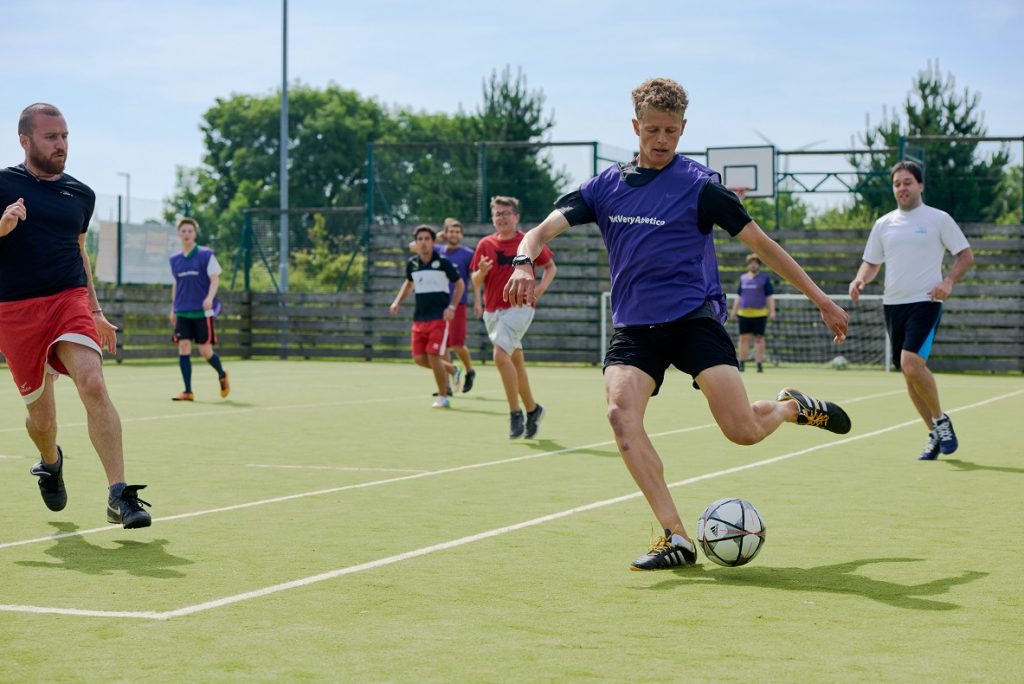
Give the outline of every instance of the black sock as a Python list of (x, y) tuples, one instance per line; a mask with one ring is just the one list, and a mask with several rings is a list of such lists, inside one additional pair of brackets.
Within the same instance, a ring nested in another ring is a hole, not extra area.
[(186, 393), (192, 393), (191, 384), (191, 360), (189, 355), (179, 355), (179, 364), (184, 383)]
[(219, 356), (214, 352), (211, 357), (207, 360), (210, 365), (217, 371), (219, 378), (223, 378), (225, 375)]

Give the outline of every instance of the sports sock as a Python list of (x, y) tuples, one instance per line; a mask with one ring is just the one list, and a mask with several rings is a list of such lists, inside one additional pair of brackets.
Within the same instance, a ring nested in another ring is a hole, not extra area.
[(676, 534), (671, 534), (671, 540), (672, 544), (686, 548), (690, 551), (694, 550), (693, 544), (680, 535)]
[(60, 468), (62, 459), (62, 458), (58, 453), (58, 461), (52, 464), (46, 462), (40, 456), (40, 461), (44, 469), (48, 472), (52, 474), (56, 474)]
[(185, 392), (190, 393), (192, 392), (191, 385), (191, 360), (189, 355), (179, 355), (179, 364), (184, 383)]
[(225, 375), (219, 356), (214, 352), (211, 357), (207, 360), (210, 365), (217, 371), (218, 377), (223, 378)]
[(114, 499), (118, 498), (125, 488), (127, 484), (124, 482), (119, 482), (113, 484), (109, 486), (109, 490), (108, 499)]

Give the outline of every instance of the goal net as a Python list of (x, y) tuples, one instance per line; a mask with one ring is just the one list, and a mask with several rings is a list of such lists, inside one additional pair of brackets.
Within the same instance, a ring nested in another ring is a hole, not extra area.
[[(876, 368), (888, 370), (891, 357), (885, 325), (881, 295), (862, 295), (856, 303), (847, 295), (829, 295), (850, 317), (848, 336), (842, 345), (832, 344), (833, 335), (826, 330), (816, 306), (801, 294), (775, 294), (776, 320), (768, 322), (766, 333), (766, 363), (776, 366), (793, 365), (832, 366), (835, 360), (845, 367)], [(602, 358), (613, 331), (609, 291), (601, 295), (601, 342)], [(726, 327), (734, 341), (738, 340), (738, 323), (734, 320), (728, 320)], [(728, 304), (730, 311), (736, 295), (729, 294)]]

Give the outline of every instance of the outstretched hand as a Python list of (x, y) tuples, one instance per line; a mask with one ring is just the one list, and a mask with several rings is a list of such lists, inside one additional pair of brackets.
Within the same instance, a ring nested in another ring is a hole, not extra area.
[(847, 335), (849, 322), (849, 316), (847, 312), (830, 299), (827, 304), (820, 308), (822, 319), (826, 326), (834, 335), (833, 343), (837, 344), (842, 344)]

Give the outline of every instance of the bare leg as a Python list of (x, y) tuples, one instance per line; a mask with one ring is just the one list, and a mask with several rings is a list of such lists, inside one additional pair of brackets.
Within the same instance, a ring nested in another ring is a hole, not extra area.
[(745, 363), (749, 354), (749, 350), (751, 334), (745, 333), (739, 336), (737, 355), (738, 355), (738, 359), (741, 363)]
[(742, 380), (737, 369), (729, 365), (720, 365), (706, 369), (697, 376), (696, 380), (707, 400), (713, 416), (725, 436), (732, 442), (743, 445), (756, 444), (772, 433), (784, 422), (795, 422), (798, 412), (796, 401), (770, 401), (760, 400), (751, 405)]
[(466, 346), (458, 346), (450, 348), (457, 356), (462, 363), (464, 368), (467, 373), (473, 370), (473, 366), (471, 356), (469, 350)]
[(525, 358), (522, 348), (515, 350), (511, 356), (512, 361), (515, 367), (518, 385), (518, 392), (523, 401), (523, 405), (527, 412), (532, 412), (536, 407), (536, 403), (533, 397), (525, 365)]
[(519, 398), (519, 385), (518, 372), (512, 357), (503, 349), (495, 344), (493, 352), (493, 359), (501, 377), (507, 400), (510, 412), (515, 412), (520, 410)]
[(103, 466), (109, 484), (125, 482), (121, 424), (119, 416), (109, 397), (102, 373), (102, 359), (94, 350), (72, 342), (59, 342), (56, 347), (57, 355), (65, 366), (75, 384), (86, 411), (89, 436)]
[(765, 336), (755, 336), (754, 341), (755, 361), (759, 364), (763, 363), (765, 356)]
[(900, 364), (912, 403), (930, 432), (932, 428), (932, 419), (940, 417), (942, 413), (937, 387), (934, 376), (928, 368), (925, 359), (919, 355), (904, 349), (901, 353)]
[(26, 420), (26, 428), (29, 436), (40, 453), (43, 461), (48, 464), (53, 465), (57, 463), (58, 458), (56, 441), (57, 433), (56, 409), (54, 395), (52, 375), (46, 373), (44, 379), (44, 389), (42, 394), (33, 402), (27, 405), (28, 413)]
[(426, 357), (433, 374), (438, 390), (438, 397), (445, 397), (447, 393), (448, 381), (448, 372), (445, 365), (451, 366), (451, 364), (445, 361), (441, 356), (433, 354), (427, 354)]

